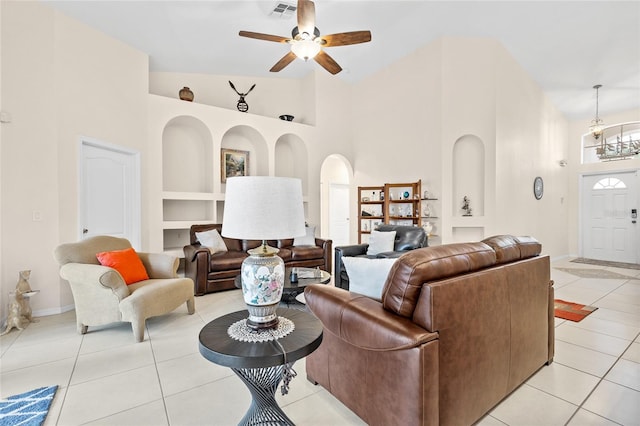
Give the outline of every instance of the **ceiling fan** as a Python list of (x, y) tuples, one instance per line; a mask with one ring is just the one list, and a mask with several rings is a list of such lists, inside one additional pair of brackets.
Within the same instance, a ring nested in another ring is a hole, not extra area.
[(291, 50), (270, 69), (271, 72), (277, 72), (283, 69), (297, 57), (306, 61), (312, 58), (320, 65), (333, 75), (343, 70), (338, 63), (321, 48), (326, 47), (342, 46), (368, 42), (372, 39), (370, 31), (353, 31), (321, 36), (319, 30), (315, 25), (315, 3), (310, 0), (298, 0), (297, 7), (297, 26), (293, 28), (291, 38), (247, 31), (240, 31), (239, 36), (281, 43), (287, 43), (291, 45)]

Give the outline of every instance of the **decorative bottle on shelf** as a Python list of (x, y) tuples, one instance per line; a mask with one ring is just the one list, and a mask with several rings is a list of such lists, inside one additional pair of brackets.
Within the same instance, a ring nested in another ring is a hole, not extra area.
[(424, 229), (428, 236), (431, 236), (431, 233), (433, 229), (433, 225), (429, 222), (425, 222), (423, 225), (423, 229)]
[(189, 87), (184, 86), (179, 92), (179, 99), (187, 101), (192, 102), (194, 98), (194, 94), (189, 88)]

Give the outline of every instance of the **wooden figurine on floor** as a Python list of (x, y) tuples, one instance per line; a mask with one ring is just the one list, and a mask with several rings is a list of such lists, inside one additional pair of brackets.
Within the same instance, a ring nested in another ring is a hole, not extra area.
[(33, 291), (30, 286), (28, 281), (30, 277), (30, 270), (19, 271), (19, 278), (15, 291), (9, 293), (10, 300), (8, 314), (5, 329), (0, 335), (4, 335), (8, 333), (14, 328), (22, 330), (31, 322), (36, 322), (32, 316), (32, 310), (28, 299), (39, 291)]

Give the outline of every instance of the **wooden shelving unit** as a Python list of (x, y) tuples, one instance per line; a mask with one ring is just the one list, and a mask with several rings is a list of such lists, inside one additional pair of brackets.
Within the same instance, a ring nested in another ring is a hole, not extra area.
[(388, 183), (384, 185), (385, 197), (384, 222), (390, 224), (414, 226), (421, 226), (421, 179), (416, 182), (404, 183)]
[(365, 243), (368, 235), (381, 223), (414, 226), (421, 226), (422, 218), (421, 179), (415, 182), (401, 183), (387, 183), (381, 186), (364, 186), (358, 187), (358, 219), (359, 223), (358, 234), (358, 243)]
[(371, 230), (384, 221), (384, 208), (385, 204), (384, 197), (384, 186), (363, 186), (358, 188), (358, 221), (359, 225), (358, 232), (358, 244), (363, 243), (363, 236), (370, 234)]

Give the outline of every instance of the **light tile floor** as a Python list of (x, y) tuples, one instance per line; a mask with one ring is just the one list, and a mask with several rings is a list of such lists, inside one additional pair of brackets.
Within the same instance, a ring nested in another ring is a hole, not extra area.
[[(5, 397), (38, 387), (56, 384), (60, 386), (45, 425), (236, 425), (250, 404), (250, 395), (238, 378), (229, 369), (209, 363), (198, 352), (197, 336), (203, 326), (215, 317), (244, 308), (240, 291), (230, 291), (196, 298), (196, 315), (188, 316), (184, 306), (169, 315), (148, 320), (145, 342), (134, 343), (130, 326), (126, 324), (91, 329), (84, 337), (76, 333), (74, 311), (42, 318), (21, 332), (15, 330), (0, 338), (0, 396)], [(556, 319), (556, 352), (554, 363), (543, 368), (480, 421), (479, 425), (640, 425), (640, 271), (572, 263), (567, 259), (553, 262), (552, 277), (555, 282), (556, 298), (597, 306), (598, 310), (579, 323)], [(363, 425), (362, 421), (322, 388), (306, 381), (304, 360), (294, 366), (299, 376), (292, 381), (289, 395), (276, 397), (289, 417), (298, 425)], [(575, 270), (587, 270), (584, 275)]]

